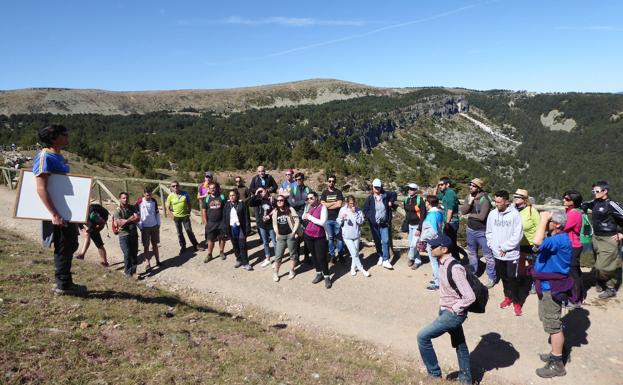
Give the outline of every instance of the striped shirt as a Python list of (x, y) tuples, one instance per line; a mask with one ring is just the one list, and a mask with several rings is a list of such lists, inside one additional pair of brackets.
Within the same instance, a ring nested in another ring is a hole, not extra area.
[(439, 262), (439, 282), (440, 306), (442, 310), (449, 310), (458, 315), (465, 315), (465, 309), (475, 301), (475, 295), (466, 278), (465, 268), (459, 263), (455, 264), (452, 269), (452, 278), (462, 296), (460, 296), (452, 287), (448, 281), (447, 272), (447, 267), (453, 259), (450, 255), (446, 255), (444, 260)]

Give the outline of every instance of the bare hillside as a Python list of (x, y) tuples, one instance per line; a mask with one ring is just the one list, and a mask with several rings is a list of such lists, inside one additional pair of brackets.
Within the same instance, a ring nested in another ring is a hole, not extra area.
[(87, 89), (39, 88), (0, 91), (0, 114), (39, 113), (67, 114), (84, 113), (92, 113), (108, 115), (120, 114), (143, 113), (166, 110), (174, 112), (188, 113), (209, 111), (224, 112), (238, 111), (247, 109), (322, 103), (371, 95), (385, 95), (409, 91), (404, 89), (379, 88), (345, 81), (326, 79), (315, 79), (281, 84), (232, 89), (116, 92), (112, 91)]

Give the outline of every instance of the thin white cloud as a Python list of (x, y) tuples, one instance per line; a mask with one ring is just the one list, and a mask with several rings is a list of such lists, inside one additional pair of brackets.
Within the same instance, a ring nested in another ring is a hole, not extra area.
[(623, 27), (619, 27), (610, 25), (593, 25), (593, 26), (559, 27), (555, 28), (556, 30), (571, 31), (595, 31), (616, 32), (623, 31)]
[(361, 20), (325, 20), (310, 18), (281, 17), (281, 16), (258, 19), (249, 19), (236, 16), (230, 16), (221, 22), (225, 24), (234, 24), (255, 26), (256, 25), (278, 25), (294, 27), (328, 26), (334, 26), (339, 27), (343, 26), (350, 27), (356, 27), (365, 26), (367, 23)]

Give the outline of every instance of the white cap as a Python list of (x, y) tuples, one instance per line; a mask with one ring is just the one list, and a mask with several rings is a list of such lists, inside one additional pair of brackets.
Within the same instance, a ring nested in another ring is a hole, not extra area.
[(382, 183), (380, 179), (377, 178), (373, 180), (372, 185), (374, 187), (382, 187)]
[(411, 189), (417, 190), (418, 189), (418, 185), (414, 183), (409, 183), (408, 186)]

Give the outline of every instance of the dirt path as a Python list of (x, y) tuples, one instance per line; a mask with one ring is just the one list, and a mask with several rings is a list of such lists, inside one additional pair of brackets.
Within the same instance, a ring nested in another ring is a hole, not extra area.
[[(161, 231), (163, 268), (145, 281), (175, 288), (190, 289), (205, 296), (218, 299), (232, 312), (248, 307), (265, 309), (283, 322), (329, 333), (338, 333), (373, 342), (381, 348), (396, 352), (414, 360), (414, 366), (424, 370), (419, 357), (416, 339), (417, 331), (435, 318), (439, 296), (424, 289), (432, 274), (428, 265), (416, 271), (407, 268), (405, 258), (399, 260), (393, 272), (373, 265), (370, 271), (373, 277), (351, 276), (347, 268), (337, 268), (337, 277), (331, 290), (326, 290), (322, 284), (312, 285), (313, 272), (303, 272), (290, 281), (284, 276), (278, 284), (272, 281), (270, 268), (256, 267), (256, 271), (248, 272), (233, 268), (234, 258), (230, 254), (226, 261), (215, 260), (207, 264), (202, 263), (206, 251), (179, 257), (175, 229), (170, 219), (164, 219)], [(523, 317), (515, 317), (510, 309), (500, 310), (497, 305), (501, 299), (501, 287), (497, 286), (492, 291), (487, 314), (470, 316), (464, 327), (475, 373), (484, 373), (482, 383), (549, 384), (623, 384), (623, 339), (620, 328), (623, 312), (619, 298), (606, 303), (596, 299), (593, 289), (589, 294), (588, 304), (582, 309), (565, 314), (567, 342), (572, 346), (571, 361), (567, 366), (567, 377), (543, 381), (533, 373), (536, 368), (542, 366), (536, 354), (547, 351), (547, 338), (538, 319), (536, 296), (530, 296), (525, 304)], [(39, 222), (11, 219), (15, 193), (0, 187), (0, 227), (12, 229), (38, 241)], [(436, 340), (435, 345), (444, 375), (457, 368), (456, 357), (447, 335)], [(110, 238), (104, 237), (111, 262), (118, 262), (122, 260), (117, 240), (111, 231)], [(86, 259), (94, 264), (97, 260), (95, 248), (91, 247)], [(366, 266), (374, 264), (376, 257), (368, 257), (372, 250), (365, 249)], [(250, 253), (263, 252), (254, 236)], [(196, 235), (202, 234), (201, 227), (194, 223)]]

